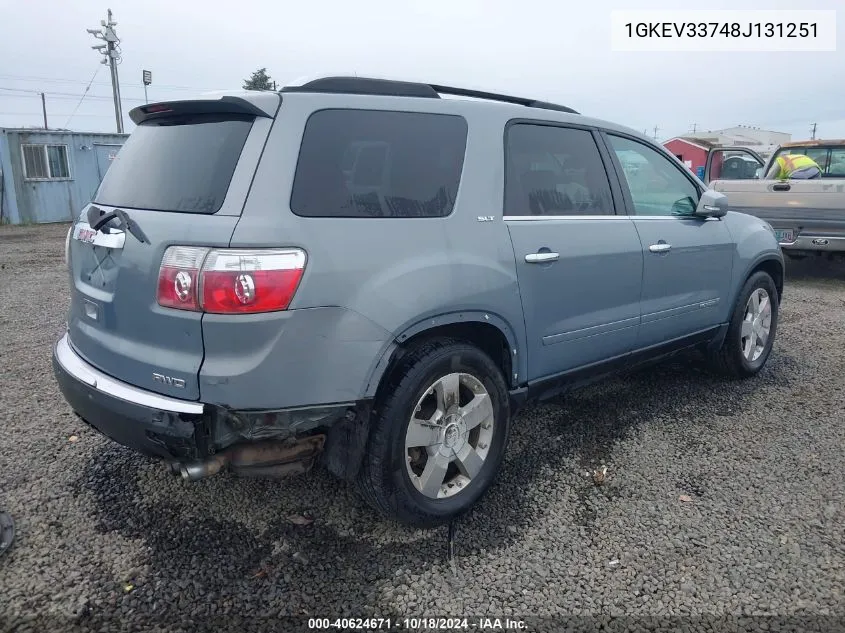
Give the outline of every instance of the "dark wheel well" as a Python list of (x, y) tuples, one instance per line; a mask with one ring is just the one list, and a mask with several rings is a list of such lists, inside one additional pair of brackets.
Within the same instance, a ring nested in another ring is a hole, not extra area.
[[(443, 325), (431, 328), (418, 333), (404, 341), (394, 354), (382, 377), (388, 376), (400, 359), (423, 342), (436, 338), (448, 338), (467, 342), (474, 345), (487, 354), (502, 372), (506, 385), (512, 385), (512, 357), (507, 339), (503, 333), (495, 326), (487, 323), (473, 322), (466, 322)], [(386, 383), (382, 378), (381, 384)]]
[(763, 271), (769, 274), (773, 278), (778, 295), (778, 304), (781, 300), (784, 281), (784, 271), (782, 265), (776, 260), (770, 259), (759, 263), (748, 275), (747, 278), (749, 278), (758, 271)]

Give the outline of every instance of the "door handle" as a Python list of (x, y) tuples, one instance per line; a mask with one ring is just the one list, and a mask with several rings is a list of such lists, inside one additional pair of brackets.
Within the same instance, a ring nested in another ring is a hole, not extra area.
[(543, 263), (556, 261), (560, 258), (559, 253), (551, 252), (541, 252), (537, 253), (531, 253), (525, 255), (525, 261), (528, 263)]
[(791, 189), (791, 185), (788, 183), (779, 183), (773, 185), (772, 188), (775, 191), (788, 191)]
[(667, 252), (671, 249), (671, 245), (666, 243), (660, 243), (656, 244), (649, 245), (649, 250), (654, 253), (658, 253)]

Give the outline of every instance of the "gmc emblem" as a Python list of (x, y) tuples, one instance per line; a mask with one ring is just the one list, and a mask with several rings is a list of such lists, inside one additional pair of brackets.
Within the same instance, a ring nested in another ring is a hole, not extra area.
[(177, 388), (185, 388), (185, 380), (171, 377), (158, 373), (153, 373), (153, 380), (157, 382), (161, 383)]

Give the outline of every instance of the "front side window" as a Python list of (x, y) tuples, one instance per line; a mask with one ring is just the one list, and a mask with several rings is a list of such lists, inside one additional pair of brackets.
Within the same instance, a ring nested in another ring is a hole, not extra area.
[(645, 144), (627, 138), (609, 134), (609, 141), (622, 167), (631, 196), (635, 215), (661, 216), (694, 215), (700, 195), (698, 189), (669, 158)]
[(593, 135), (587, 130), (538, 124), (520, 123), (509, 126), (506, 136), (506, 159), (505, 216), (610, 215), (614, 214), (613, 202), (606, 171)]
[(308, 217), (385, 218), (442, 217), (450, 214), (455, 204), (463, 166), (467, 135), (467, 123), (461, 116), (410, 112), (332, 109), (319, 111), (311, 115), (305, 127), (290, 202), (291, 210), (297, 215)]
[(67, 145), (51, 144), (21, 144), (24, 169), (24, 179), (29, 180), (65, 180), (70, 178), (70, 172), (67, 149)]
[(711, 156), (710, 180), (744, 180), (757, 178), (762, 169), (763, 165), (749, 153), (741, 150), (712, 150)]

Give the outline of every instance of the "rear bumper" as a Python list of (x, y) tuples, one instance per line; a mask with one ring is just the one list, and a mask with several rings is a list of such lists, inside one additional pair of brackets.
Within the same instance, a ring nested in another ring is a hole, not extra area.
[(101, 372), (82, 359), (72, 348), (67, 333), (55, 345), (53, 355), (53, 370), (61, 392), (76, 414), (100, 433), (121, 444), (149, 456), (174, 461), (201, 458), (205, 449), (203, 424), (208, 417), (203, 404), (170, 398), (149, 392), (117, 380)]
[(116, 442), (148, 456), (181, 463), (199, 460), (230, 446), (265, 440), (280, 440), (306, 434), (317, 429), (328, 429), (345, 416), (356, 403), (349, 403), (292, 409), (236, 411), (220, 406), (176, 399), (137, 388), (105, 374), (82, 359), (72, 348), (66, 333), (55, 345), (52, 359), (54, 374), (63, 396), (77, 415), (90, 426)]
[(780, 242), (781, 248), (790, 251), (796, 250), (805, 251), (836, 252), (845, 252), (845, 236), (833, 236), (821, 234), (805, 234), (801, 233), (793, 242)]

